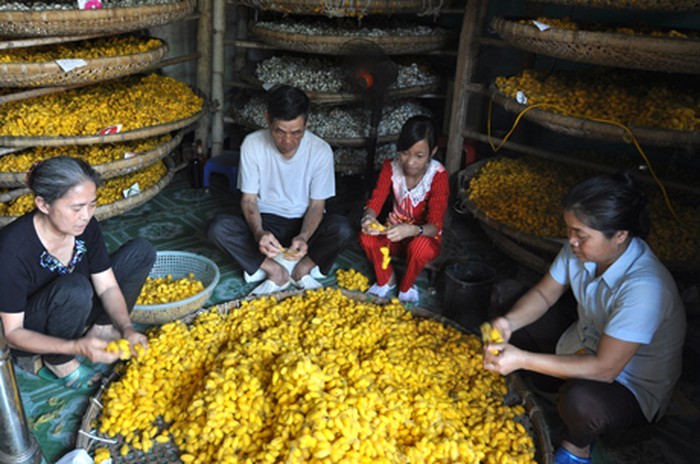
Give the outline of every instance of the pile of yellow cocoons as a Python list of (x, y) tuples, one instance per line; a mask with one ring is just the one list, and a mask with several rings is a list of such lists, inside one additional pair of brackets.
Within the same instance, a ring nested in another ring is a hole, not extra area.
[(114, 451), (123, 455), (151, 451), (154, 446), (176, 445), (184, 463), (381, 463), (404, 462), (415, 463), (535, 463), (534, 442), (521, 421), (526, 412), (521, 405), (505, 405), (506, 384), (502, 376), (483, 369), (483, 344), (477, 335), (465, 335), (432, 319), (415, 317), (396, 301), (381, 306), (351, 298), (338, 289), (327, 288), (278, 300), (270, 296), (244, 302), (224, 315), (216, 307), (199, 315), (190, 325), (174, 321), (148, 333), (149, 349), (129, 361), (122, 377), (111, 383), (102, 395), (103, 410), (95, 425), (101, 435), (119, 439)]

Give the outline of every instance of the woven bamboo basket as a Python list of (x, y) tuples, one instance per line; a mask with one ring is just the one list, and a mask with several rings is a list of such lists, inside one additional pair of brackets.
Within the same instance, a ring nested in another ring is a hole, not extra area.
[[(120, 449), (124, 443), (123, 437), (109, 438), (101, 436), (95, 426), (100, 416), (102, 408), (102, 396), (111, 383), (119, 379), (119, 373), (112, 373), (108, 378), (104, 379), (98, 391), (92, 399), (82, 419), (75, 446), (92, 452), (99, 447), (105, 447), (110, 450), (114, 464), (129, 463), (137, 464), (164, 463), (181, 463), (178, 449), (171, 443), (161, 444), (157, 442), (147, 454), (132, 451), (126, 456), (121, 456)], [(535, 397), (517, 374), (513, 373), (506, 377), (507, 393), (505, 397), (505, 403), (510, 405), (521, 404), (527, 412), (517, 419), (526, 427), (533, 439), (536, 449), (536, 461), (541, 464), (551, 464), (553, 460), (553, 451), (549, 429), (544, 413)], [(191, 324), (197, 316), (207, 311), (216, 310), (225, 314), (238, 308), (242, 302), (251, 300), (252, 296), (235, 300), (210, 308), (205, 308), (181, 319), (184, 324)], [(433, 319), (464, 334), (472, 333), (448, 319), (420, 308), (407, 309), (416, 317)], [(376, 304), (386, 304), (387, 300), (372, 297), (364, 294), (342, 290), (346, 296), (362, 301), (371, 301)], [(274, 295), (279, 300), (303, 294), (303, 291), (285, 291)]]
[[(585, 137), (617, 143), (631, 143), (631, 139), (625, 130), (617, 126), (564, 115), (536, 108), (525, 113), (524, 118), (534, 122), (550, 130), (560, 133), (577, 137)], [(680, 131), (642, 127), (628, 126), (641, 145), (650, 145), (664, 147), (675, 147), (692, 149), (700, 144), (700, 131)], [(528, 107), (506, 96), (494, 89), (491, 94), (493, 101), (502, 106), (509, 112), (519, 113)]]
[(168, 44), (163, 42), (161, 46), (142, 53), (85, 60), (86, 65), (66, 72), (54, 61), (37, 63), (31, 62), (0, 63), (0, 86), (15, 87), (31, 87), (71, 85), (92, 83), (139, 73), (161, 61), (168, 51)]
[(132, 7), (109, 8), (90, 10), (52, 10), (30, 11), (0, 11), (0, 36), (11, 37), (72, 36), (94, 34), (117, 34), (167, 24), (181, 19), (191, 14), (195, 10), (196, 0), (181, 0), (170, 3)]
[[(95, 213), (95, 218), (100, 221), (123, 214), (131, 210), (140, 206), (152, 198), (170, 183), (175, 173), (172, 163), (168, 163), (169, 167), (165, 175), (155, 184), (146, 190), (136, 195), (104, 205), (98, 206)], [(0, 202), (7, 202), (13, 199), (30, 192), (29, 188), (22, 188), (10, 191), (0, 195)], [(0, 228), (6, 226), (15, 220), (20, 216), (0, 216)]]
[(534, 0), (538, 2), (558, 4), (572, 6), (579, 6), (618, 9), (678, 12), (700, 10), (700, 2), (697, 0)]
[[(180, 131), (169, 141), (154, 149), (139, 154), (130, 158), (126, 158), (103, 164), (93, 166), (96, 172), (104, 179), (108, 179), (133, 172), (146, 167), (162, 159), (173, 151), (180, 143), (184, 134)], [(26, 171), (20, 172), (0, 172), (0, 187), (21, 187), (25, 184)]]
[(263, 41), (268, 44), (290, 50), (308, 53), (340, 55), (353, 52), (347, 46), (348, 41), (358, 39), (376, 44), (384, 52), (392, 55), (418, 53), (426, 52), (438, 49), (445, 45), (450, 36), (444, 31), (437, 31), (433, 34), (429, 35), (399, 36), (388, 37), (360, 36), (325, 35), (313, 35), (292, 33), (274, 30), (253, 24), (250, 31)]
[[(553, 260), (566, 242), (565, 237), (542, 237), (520, 231), (501, 222), (490, 218), (469, 199), (466, 191), (468, 187), (470, 180), (478, 176), (479, 170), (485, 165), (488, 160), (483, 160), (471, 165), (457, 174), (459, 190), (457, 196), (456, 208), (458, 212), (465, 214), (469, 213), (477, 220), (484, 231), (493, 241), (496, 246), (513, 259), (526, 267), (542, 273), (547, 272)], [(662, 261), (669, 271), (681, 274), (696, 273), (700, 268), (700, 259), (691, 257), (688, 261), (674, 261), (666, 260)]]
[(443, 8), (447, 8), (451, 2), (447, 0), (320, 0), (237, 0), (235, 3), (263, 10), (279, 12), (289, 14), (322, 15), (330, 17), (356, 17), (361, 18), (367, 15), (381, 14), (388, 15), (395, 13), (409, 13), (421, 15), (439, 15)]
[(188, 127), (198, 121), (206, 112), (206, 101), (204, 106), (200, 111), (189, 117), (178, 120), (143, 128), (113, 134), (101, 135), (91, 135), (56, 137), (0, 137), (0, 146), (15, 147), (52, 146), (79, 145), (87, 145), (101, 143), (114, 143), (138, 140), (165, 134), (171, 132)]
[(494, 30), (507, 42), (516, 47), (533, 52), (573, 61), (601, 65), (644, 70), (700, 74), (700, 40), (644, 36), (631, 36), (619, 33), (597, 32), (551, 28), (543, 32), (531, 24), (521, 24), (516, 20), (510, 20), (502, 18), (494, 18), (491, 23)]

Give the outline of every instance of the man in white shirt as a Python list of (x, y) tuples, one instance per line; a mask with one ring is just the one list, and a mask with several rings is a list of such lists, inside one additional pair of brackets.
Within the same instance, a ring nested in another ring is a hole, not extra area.
[(208, 232), (210, 240), (233, 257), (244, 270), (244, 277), (247, 283), (267, 279), (250, 293), (267, 294), (282, 290), (293, 284), (302, 289), (314, 289), (322, 286), (314, 277), (321, 277), (329, 272), (336, 257), (354, 239), (354, 229), (345, 217), (325, 213), (325, 201), (335, 195), (335, 178), (332, 149), (325, 141), (306, 129), (309, 109), (309, 99), (301, 90), (285, 85), (273, 89), (268, 96), (267, 120), (268, 128), (248, 134), (241, 145), (238, 186), (242, 193), (241, 204), (243, 216), (220, 214), (213, 219)]

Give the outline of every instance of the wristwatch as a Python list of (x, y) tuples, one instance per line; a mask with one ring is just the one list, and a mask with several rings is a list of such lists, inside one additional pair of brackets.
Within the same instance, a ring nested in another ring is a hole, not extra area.
[(418, 225), (419, 229), (418, 235), (421, 236), (423, 235), (424, 231), (424, 229), (422, 225)]

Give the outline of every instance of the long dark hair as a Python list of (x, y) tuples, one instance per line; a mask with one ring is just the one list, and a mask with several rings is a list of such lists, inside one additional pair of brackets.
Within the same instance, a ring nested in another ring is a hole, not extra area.
[(58, 199), (62, 197), (72, 188), (86, 181), (91, 181), (98, 187), (102, 182), (99, 176), (91, 166), (86, 162), (80, 159), (66, 156), (59, 156), (42, 161), (34, 165), (27, 175), (27, 185), (34, 194), (43, 198), (46, 203), (51, 204)]
[(427, 140), (431, 155), (437, 144), (437, 137), (435, 125), (430, 117), (419, 115), (409, 118), (403, 125), (398, 139), (396, 145), (397, 151), (402, 152), (408, 149), (421, 140)]
[(305, 122), (308, 117), (310, 102), (308, 97), (301, 89), (287, 85), (281, 85), (271, 90), (268, 96), (267, 111), (270, 122), (275, 120), (290, 121), (295, 119), (300, 116), (304, 117)]
[(650, 222), (648, 213), (646, 209), (647, 199), (644, 193), (637, 183), (627, 171), (611, 175), (599, 175), (588, 179), (573, 187), (562, 199), (562, 205), (565, 210), (571, 212), (587, 226), (603, 233), (607, 238), (611, 238), (617, 231), (626, 230), (630, 235), (644, 238), (648, 235), (650, 228)]

